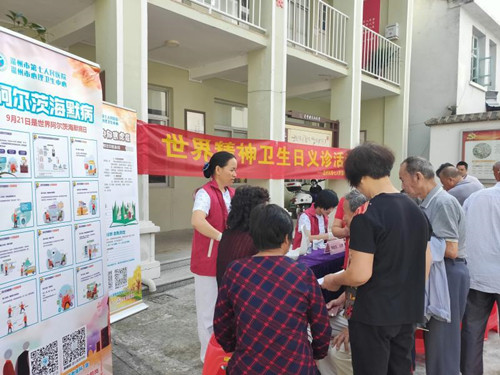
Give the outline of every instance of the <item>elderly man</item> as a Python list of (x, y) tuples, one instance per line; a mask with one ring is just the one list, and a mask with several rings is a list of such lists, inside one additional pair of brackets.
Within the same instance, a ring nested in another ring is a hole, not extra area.
[(407, 375), (411, 374), (411, 348), (413, 347), (415, 323), (423, 322), (426, 266), (430, 266), (430, 252), (428, 246), (431, 230), (428, 220), (415, 203), (393, 186), (389, 177), (394, 161), (394, 154), (386, 147), (370, 143), (366, 143), (352, 149), (344, 163), (345, 175), (351, 186), (355, 187), (370, 200), (358, 210), (350, 225), (350, 261), (347, 270), (325, 276), (322, 286), (327, 289), (335, 291), (342, 285), (357, 287), (355, 294), (351, 293), (346, 299), (352, 305), (346, 309), (352, 312), (348, 325), (352, 356), (353, 374), (358, 375), (385, 375), (390, 374)]
[(485, 188), (478, 180), (474, 180), (470, 178), (464, 179), (456, 167), (450, 166), (446, 167), (440, 172), (439, 177), (444, 189), (450, 194), (456, 198), (462, 206), (465, 200), (474, 192), (480, 190)]
[(465, 201), (464, 208), (467, 221), (467, 235), (468, 263), (471, 276), (471, 283), (465, 313), (463, 320), (462, 334), (461, 369), (463, 375), (483, 375), (483, 338), (487, 321), (495, 301), (500, 307), (500, 232), (498, 226), (500, 222), (500, 160), (493, 166), (493, 173), (497, 182), (495, 186), (474, 193)]
[(430, 220), (434, 235), (445, 240), (445, 266), (450, 298), (451, 323), (442, 322), (432, 317), (427, 324), (429, 331), (425, 333), (426, 369), (427, 375), (460, 375), (460, 324), (465, 308), (470, 279), (465, 259), (465, 223), (464, 212), (456, 199), (447, 193), (436, 183), (433, 168), (430, 162), (420, 157), (409, 157), (401, 164), (399, 174), (405, 192), (412, 196), (423, 200), (420, 205)]

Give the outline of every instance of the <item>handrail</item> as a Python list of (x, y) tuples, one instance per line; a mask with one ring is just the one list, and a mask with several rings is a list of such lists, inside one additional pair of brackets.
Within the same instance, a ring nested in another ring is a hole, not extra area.
[(195, 3), (208, 9), (209, 13), (215, 12), (239, 22), (264, 32), (266, 31), (261, 25), (262, 19), (261, 15), (262, 11), (262, 0), (189, 0), (193, 3)]
[(345, 64), (346, 62), (346, 36), (348, 16), (344, 14), (322, 0), (288, 0), (288, 41), (292, 44), (303, 48), (315, 53)]
[(363, 49), (362, 52), (362, 71), (385, 81), (398, 85), (400, 84), (400, 53), (401, 47), (379, 34), (368, 28), (363, 25), (362, 42)]

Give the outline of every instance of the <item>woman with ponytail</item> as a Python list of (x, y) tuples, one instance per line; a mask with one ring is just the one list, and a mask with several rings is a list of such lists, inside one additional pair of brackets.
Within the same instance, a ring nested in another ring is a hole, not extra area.
[(213, 318), (215, 305), (217, 297), (216, 264), (218, 245), (222, 237), (222, 233), (226, 228), (226, 224), (234, 191), (231, 187), (236, 177), (237, 162), (234, 155), (225, 151), (214, 153), (209, 162), (203, 166), (203, 175), (211, 180), (196, 192), (191, 222), (194, 229), (191, 258), (191, 270), (195, 275), (195, 293), (199, 339), (201, 345), (200, 358), (203, 363), (207, 346), (213, 331)]

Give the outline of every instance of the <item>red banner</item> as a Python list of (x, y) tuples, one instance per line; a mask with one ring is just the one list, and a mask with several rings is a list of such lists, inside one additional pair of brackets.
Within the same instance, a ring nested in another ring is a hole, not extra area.
[(138, 174), (178, 176), (202, 176), (202, 168), (204, 163), (208, 161), (213, 153), (220, 151), (227, 151), (233, 153), (238, 161), (238, 177), (245, 178), (268, 179), (344, 179), (344, 173), (343, 166), (347, 151), (346, 149), (321, 147), (266, 140), (228, 138), (206, 135), (154, 124), (147, 124), (138, 120), (137, 133), (138, 155)]
[(364, 0), (363, 5), (363, 25), (379, 34), (380, 14), (380, 0)]

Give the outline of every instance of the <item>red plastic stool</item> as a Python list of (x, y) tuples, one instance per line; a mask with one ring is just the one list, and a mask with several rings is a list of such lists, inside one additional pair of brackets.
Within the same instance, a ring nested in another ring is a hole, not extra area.
[(486, 328), (485, 333), (484, 340), (488, 340), (488, 333), (490, 330), (494, 330), (495, 332), (499, 333), (499, 324), (498, 307), (496, 303), (494, 303), (492, 310), (488, 319)]
[(214, 335), (212, 334), (206, 351), (205, 358), (202, 375), (225, 375), (227, 366), (232, 353), (226, 353), (221, 347), (216, 340)]
[(415, 333), (415, 350), (417, 354), (425, 354), (425, 347), (424, 343), (423, 330), (417, 329)]

